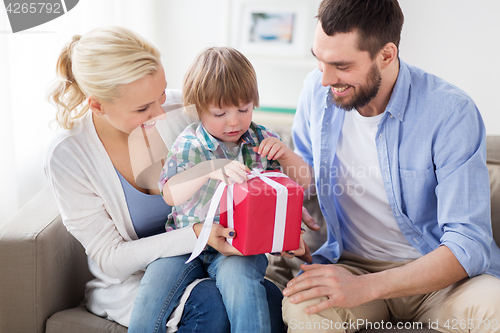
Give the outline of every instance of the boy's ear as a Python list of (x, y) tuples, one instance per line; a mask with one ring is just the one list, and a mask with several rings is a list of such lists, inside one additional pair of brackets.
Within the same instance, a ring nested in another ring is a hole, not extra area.
[(104, 113), (101, 102), (95, 97), (96, 96), (91, 95), (87, 98), (87, 102), (92, 112), (96, 115), (103, 115)]

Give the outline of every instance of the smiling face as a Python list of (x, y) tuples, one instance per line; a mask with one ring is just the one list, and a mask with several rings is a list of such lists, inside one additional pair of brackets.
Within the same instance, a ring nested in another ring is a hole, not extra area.
[(253, 111), (253, 102), (252, 102), (238, 106), (225, 106), (220, 108), (214, 104), (210, 104), (207, 112), (201, 113), (200, 118), (201, 121), (206, 130), (214, 137), (223, 142), (238, 143), (241, 137), (248, 129), (251, 123)]
[(109, 102), (101, 101), (99, 107), (91, 107), (95, 114), (94, 118), (94, 122), (99, 122), (111, 130), (115, 129), (126, 134), (130, 134), (135, 129), (140, 126), (147, 128), (154, 126), (156, 118), (164, 113), (162, 106), (165, 102), (166, 98), (165, 94), (166, 82), (163, 68), (160, 66), (154, 75), (150, 75), (125, 85), (121, 89), (121, 96), (113, 101)]
[(322, 86), (330, 86), (334, 102), (337, 106), (346, 110), (359, 109), (369, 104), (378, 95), (382, 80), (379, 68), (376, 59), (371, 59), (370, 55), (368, 51), (360, 51), (358, 47), (358, 34), (356, 31), (348, 33), (338, 33), (332, 36), (326, 35), (322, 28), (319, 22), (316, 29), (314, 44), (312, 49), (313, 55), (318, 59), (318, 67), (322, 73)]

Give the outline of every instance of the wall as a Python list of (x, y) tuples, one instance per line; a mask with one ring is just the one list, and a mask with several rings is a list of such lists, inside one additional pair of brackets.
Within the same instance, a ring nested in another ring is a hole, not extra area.
[[(206, 46), (231, 44), (231, 34), (234, 30), (235, 12), (238, 3), (245, 0), (125, 0), (81, 0), (73, 10), (58, 19), (21, 33), (11, 34), (4, 7), (0, 7), (0, 114), (2, 118), (2, 129), (0, 133), (0, 224), (13, 214), (46, 184), (42, 166), (45, 148), (53, 134), (48, 125), (54, 114), (54, 109), (45, 100), (45, 89), (53, 77), (57, 53), (73, 34), (81, 34), (95, 27), (113, 24), (124, 25), (137, 31), (160, 47), (170, 89), (180, 88), (184, 73), (196, 54)], [(500, 135), (500, 113), (495, 98), (500, 86), (498, 79), (500, 68), (498, 57), (500, 50), (500, 21), (496, 17), (500, 10), (500, 0), (399, 0), (406, 17), (401, 44), (401, 56), (406, 61), (438, 75), (460, 87), (474, 98), (485, 120), (487, 133)], [(256, 67), (263, 106), (295, 108), (305, 75), (316, 66), (313, 56), (307, 55), (300, 59), (272, 59), (249, 57)], [(320, 0), (255, 0), (264, 2), (279, 1), (305, 1), (311, 9), (311, 23)], [(294, 115), (275, 114), (271, 122), (290, 123)], [(309, 43), (312, 47), (313, 34), (309, 26)]]
[(402, 59), (443, 78), (459, 87), (469, 94), (475, 101), (483, 117), (486, 126), (487, 134), (500, 135), (500, 108), (496, 99), (496, 95), (500, 89), (500, 63), (499, 59), (500, 47), (500, 21), (497, 16), (500, 11), (500, 0), (399, 0), (400, 4), (405, 15), (405, 20), (400, 48)]
[[(231, 45), (233, 41), (233, 35), (238, 18), (234, 18), (238, 11), (238, 5), (249, 0), (189, 0), (183, 1), (167, 0), (163, 2), (165, 16), (162, 25), (163, 35), (157, 40), (164, 53), (163, 57), (165, 70), (170, 87), (181, 88), (183, 75), (198, 52), (208, 46), (224, 46)], [(263, 106), (291, 108), (295, 108), (304, 78), (317, 64), (308, 51), (305, 57), (276, 58), (269, 58), (248, 55), (257, 72), (261, 101)], [(313, 34), (315, 23), (314, 19), (320, 0), (298, 0), (307, 3), (310, 14), (308, 29), (308, 43), (304, 46), (308, 49), (312, 46)], [(265, 3), (272, 3), (272, 1), (259, 1)], [(281, 0), (273, 0), (279, 3)], [(191, 10), (196, 7), (196, 11)]]
[[(500, 21), (496, 18), (500, 10), (500, 0), (399, 0), (405, 16), (400, 53), (403, 60), (444, 78), (464, 90), (475, 100), (484, 119), (488, 134), (500, 135), (500, 110), (495, 100), (496, 91), (500, 89), (498, 77), (500, 73), (500, 63), (497, 58), (500, 51)], [(207, 46), (216, 45), (226, 45), (232, 43), (228, 29), (234, 29), (229, 23), (228, 16), (233, 10), (238, 1), (224, 0), (187, 0), (183, 1), (167, 0), (163, 5), (165, 9), (164, 33), (159, 42), (164, 53), (165, 67), (171, 87), (180, 88), (183, 74), (198, 51)], [(262, 106), (296, 107), (303, 80), (307, 73), (315, 67), (314, 57), (307, 57), (302, 60), (267, 60), (249, 56), (257, 70)], [(318, 0), (304, 0), (309, 2), (311, 7), (317, 8)], [(310, 43), (312, 47), (313, 36), (311, 31)], [(196, 6), (197, 12), (191, 11)]]

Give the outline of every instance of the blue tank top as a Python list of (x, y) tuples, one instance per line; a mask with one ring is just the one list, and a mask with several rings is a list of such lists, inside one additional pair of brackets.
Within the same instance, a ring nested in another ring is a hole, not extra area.
[(133, 225), (135, 231), (138, 237), (141, 238), (150, 236), (165, 232), (165, 226), (168, 216), (172, 212), (172, 207), (165, 202), (161, 195), (150, 195), (141, 192), (132, 186), (115, 168), (123, 188), (129, 212)]

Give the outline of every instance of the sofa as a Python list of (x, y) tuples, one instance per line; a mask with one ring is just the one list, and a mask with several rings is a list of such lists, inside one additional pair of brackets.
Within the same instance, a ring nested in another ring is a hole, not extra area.
[[(91, 314), (82, 303), (84, 296), (85, 283), (92, 278), (87, 266), (86, 256), (83, 247), (65, 230), (53, 196), (48, 186), (35, 196), (11, 219), (0, 226), (0, 333), (69, 333), (98, 333), (127, 332), (126, 328), (118, 324)], [(488, 166), (490, 174), (492, 219), (493, 231), (497, 244), (500, 244), (500, 136), (487, 136)], [(300, 263), (298, 259), (288, 260), (272, 257), (267, 276), (280, 287), (296, 274)], [(324, 227), (320, 232), (306, 231), (305, 240), (314, 251), (325, 239)], [(305, 205), (320, 224), (324, 224), (314, 194), (309, 194)]]

